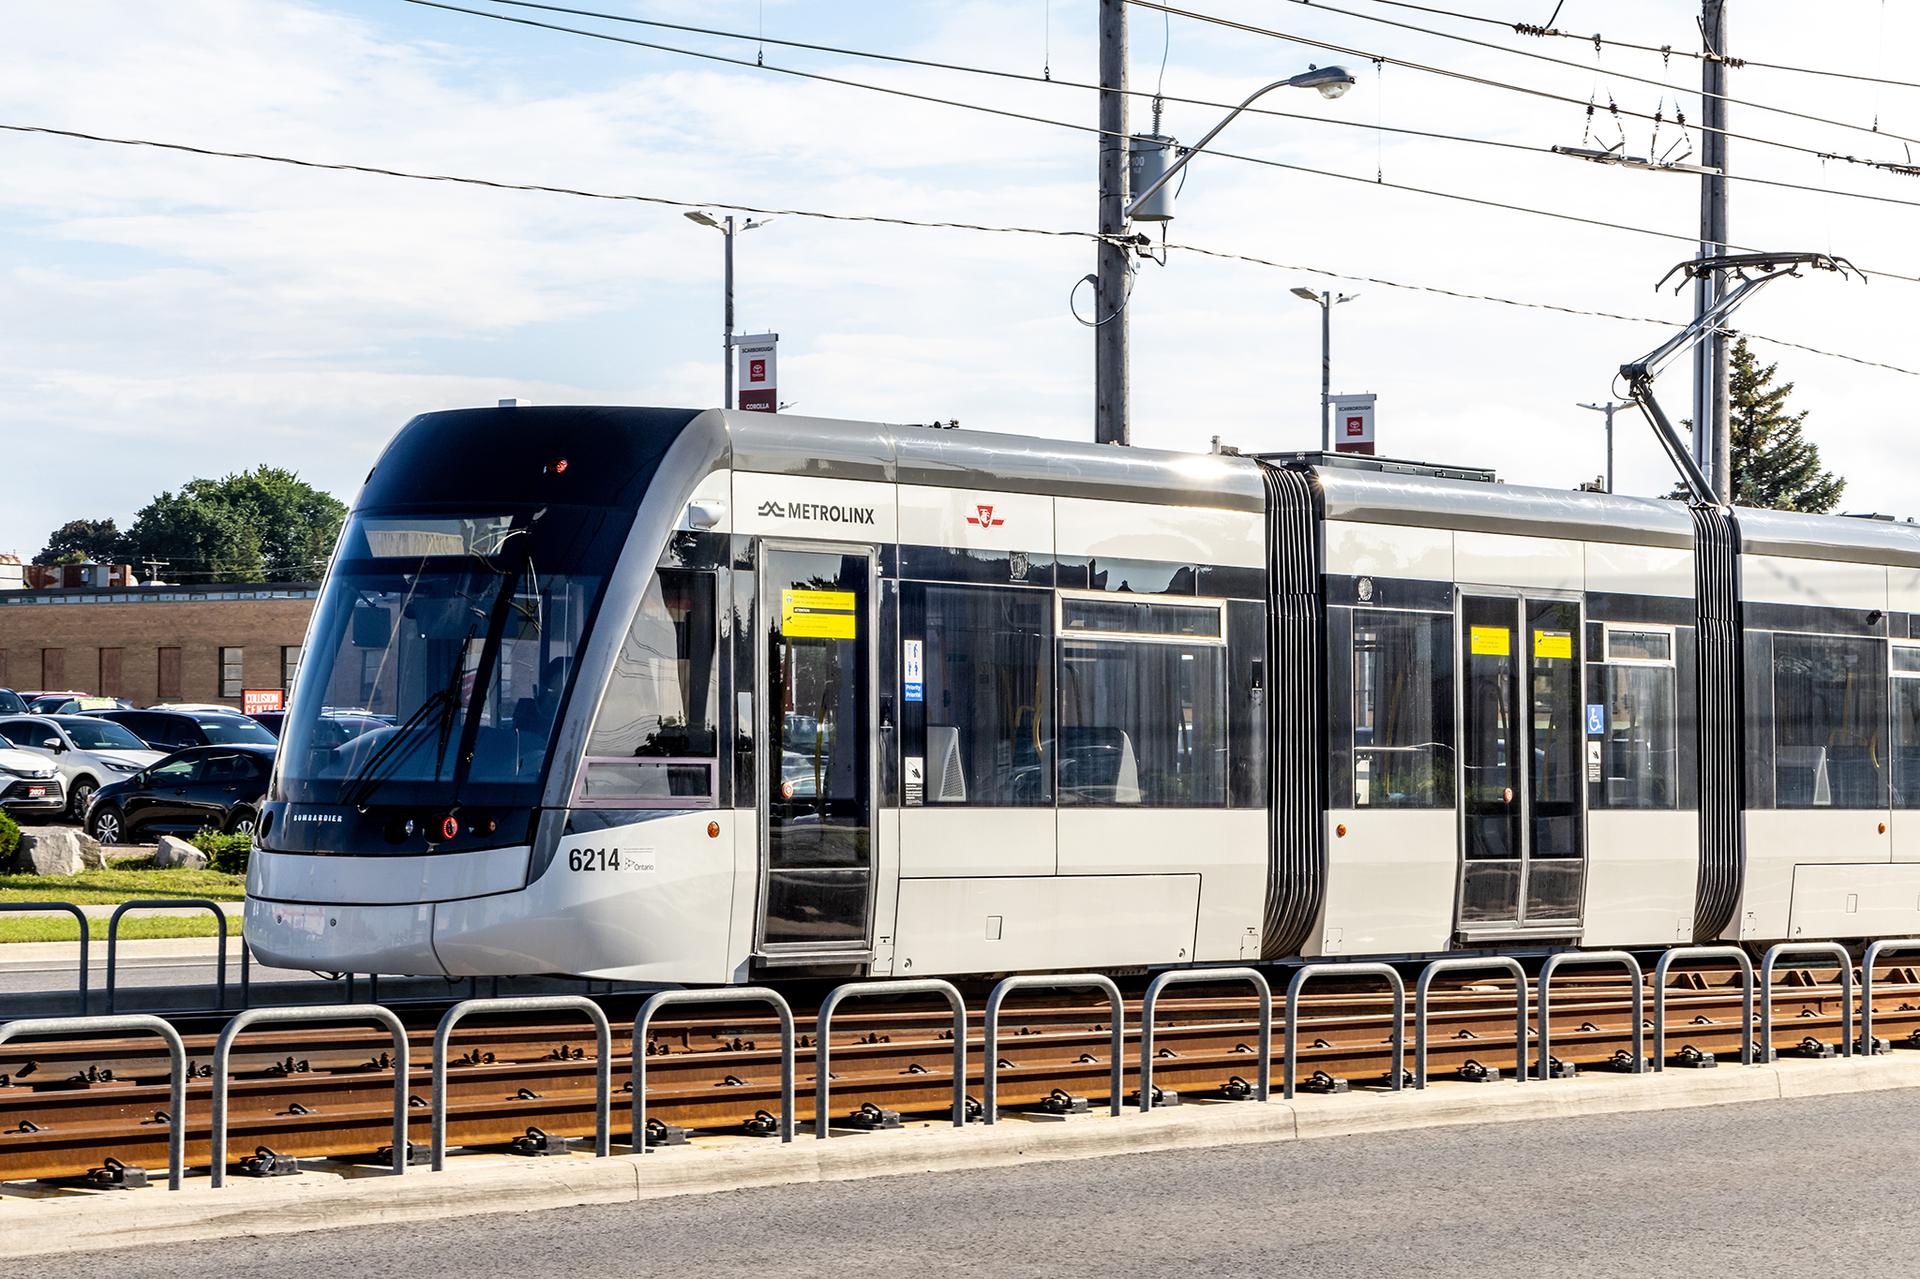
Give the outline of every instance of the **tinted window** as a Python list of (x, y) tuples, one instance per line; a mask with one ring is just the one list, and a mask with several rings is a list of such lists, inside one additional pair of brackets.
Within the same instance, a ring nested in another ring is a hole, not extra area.
[(1774, 700), (1776, 807), (1877, 808), (1889, 804), (1885, 733), (1887, 718), (1887, 648), (1884, 641), (1781, 633), (1774, 636), (1772, 677)]
[(1892, 666), (1891, 699), (1893, 762), (1893, 807), (1920, 808), (1920, 647), (1896, 646), (1891, 650)]
[(166, 784), (176, 786), (199, 780), (201, 759), (193, 757), (183, 757), (163, 762), (149, 772), (150, 781), (156, 785)]
[(1032, 806), (1052, 804), (1053, 729), (1051, 595), (1037, 591), (987, 587), (934, 586), (906, 582), (901, 589), (903, 755), (907, 758), (906, 804), (989, 806)]
[(220, 745), (259, 744), (264, 745), (273, 744), (276, 740), (272, 734), (249, 718), (236, 717), (210, 717), (198, 719), (196, 722), (207, 744)]
[(0, 689), (0, 713), (11, 714), (17, 714), (26, 713), (28, 708), (25, 702), (15, 693), (10, 690)]
[(665, 800), (677, 796), (706, 799), (714, 795), (713, 764), (690, 766), (624, 763), (635, 758), (716, 760), (719, 686), (717, 655), (716, 578), (711, 573), (663, 568), (650, 581), (628, 632), (596, 716), (588, 746), (584, 798)]
[(54, 743), (60, 740), (58, 731), (50, 724), (21, 721), (10, 721), (3, 728), (14, 746), (38, 749), (51, 749)]
[(77, 747), (84, 750), (145, 750), (145, 744), (124, 726), (110, 721), (96, 719), (76, 718), (70, 721), (63, 721), (62, 726)]
[(1060, 646), (1058, 795), (1061, 803), (1125, 806), (1224, 806), (1226, 798), (1225, 644), (1217, 640), (1209, 643), (1157, 638), (1180, 634), (1195, 622), (1193, 606), (1173, 605), (1174, 615), (1163, 622), (1153, 616), (1156, 604), (1129, 604), (1144, 613), (1133, 621), (1138, 638), (1063, 634)]
[(1356, 610), (1353, 617), (1352, 660), (1353, 720), (1353, 805), (1357, 807), (1450, 808), (1454, 802), (1452, 617), (1448, 615)]

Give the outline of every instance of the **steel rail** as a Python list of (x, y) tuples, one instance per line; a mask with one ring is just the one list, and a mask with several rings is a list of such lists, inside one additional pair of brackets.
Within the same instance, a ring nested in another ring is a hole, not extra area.
[(93, 1017), (20, 1019), (0, 1025), (0, 1043), (32, 1035), (54, 1035), (111, 1030), (141, 1030), (158, 1035), (166, 1042), (172, 1066), (169, 1087), (170, 1109), (167, 1113), (169, 1177), (169, 1191), (181, 1190), (185, 1166), (186, 1104), (187, 1068), (185, 1050), (177, 1031), (165, 1021), (150, 1015), (135, 1014), (115, 1016)]

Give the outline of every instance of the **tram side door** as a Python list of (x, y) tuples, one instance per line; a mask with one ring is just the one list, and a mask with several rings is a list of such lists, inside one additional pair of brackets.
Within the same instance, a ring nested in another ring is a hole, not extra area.
[(757, 741), (763, 743), (759, 792), (761, 844), (757, 950), (768, 962), (800, 962), (820, 957), (853, 961), (870, 953), (875, 864), (874, 807), (876, 772), (874, 751), (875, 567), (872, 549), (767, 543), (762, 560)]
[(1586, 845), (1582, 603), (1577, 599), (1464, 593), (1459, 597), (1461, 860), (1458, 929), (1466, 937), (1527, 930), (1553, 936), (1577, 934), (1582, 918)]

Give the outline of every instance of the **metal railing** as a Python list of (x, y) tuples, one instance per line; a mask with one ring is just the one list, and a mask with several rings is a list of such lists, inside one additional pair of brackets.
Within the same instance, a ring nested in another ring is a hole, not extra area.
[(1258, 1100), (1267, 1101), (1270, 1091), (1272, 1021), (1272, 991), (1265, 977), (1252, 967), (1235, 967), (1178, 969), (1161, 972), (1149, 985), (1142, 999), (1139, 1082), (1140, 1111), (1145, 1114), (1152, 1109), (1154, 1101), (1153, 1071), (1155, 1022), (1154, 1011), (1161, 993), (1168, 985), (1246, 982), (1255, 987), (1260, 1007), (1258, 1061), (1255, 1094)]
[(24, 901), (20, 902), (0, 902), (0, 912), (27, 913), (68, 913), (79, 922), (79, 951), (78, 990), (80, 1005), (80, 1013), (83, 1017), (88, 1012), (90, 971), (89, 948), (90, 941), (88, 917), (82, 908), (72, 903), (45, 901)]
[(983, 1049), (985, 1058), (983, 1093), (984, 1123), (991, 1125), (997, 1121), (998, 1021), (1005, 999), (1016, 990), (1097, 988), (1106, 995), (1112, 1012), (1111, 1049), (1110, 1112), (1116, 1118), (1123, 1109), (1124, 1041), (1124, 1003), (1117, 985), (1109, 978), (1098, 974), (1080, 973), (1058, 975), (1030, 974), (1009, 976), (1000, 981), (991, 991), (985, 1007)]
[(371, 1003), (305, 1007), (249, 1009), (238, 1012), (221, 1031), (216, 1042), (212, 1081), (212, 1126), (210, 1152), (212, 1187), (224, 1186), (227, 1157), (230, 1058), (235, 1038), (250, 1026), (267, 1023), (360, 1021), (373, 1020), (385, 1026), (392, 1036), (394, 1080), (392, 1154), (394, 1174), (404, 1174), (408, 1164), (409, 1049), (405, 1027), (391, 1010)]
[(596, 1034), (596, 1110), (595, 1153), (598, 1158), (610, 1156), (612, 1041), (610, 1022), (598, 1003), (581, 996), (547, 996), (471, 999), (454, 1004), (439, 1021), (433, 1042), (431, 1124), (431, 1168), (436, 1172), (444, 1170), (446, 1144), (448, 1051), (453, 1030), (467, 1016), (552, 1011), (578, 1011), (586, 1014)]
[(132, 1015), (61, 1018), (20, 1019), (0, 1025), (0, 1043), (31, 1036), (138, 1030), (152, 1031), (166, 1042), (170, 1062), (168, 1127), (169, 1191), (181, 1190), (185, 1161), (187, 1059), (181, 1037), (169, 1023), (150, 1015)]
[(1873, 1016), (1872, 992), (1873, 988), (1873, 967), (1882, 955), (1905, 953), (1920, 954), (1920, 938), (1879, 939), (1868, 946), (1862, 960), (1860, 992), (1861, 1026), (1860, 1044), (1865, 1055), (1875, 1055), (1876, 1047), (1872, 1032)]
[(1786, 956), (1831, 957), (1836, 961), (1841, 981), (1843, 1021), (1842, 1055), (1850, 1057), (1853, 1053), (1852, 1015), (1853, 1009), (1853, 987), (1850, 955), (1840, 942), (1781, 942), (1770, 947), (1763, 957), (1760, 981), (1762, 990), (1761, 1007), (1761, 1061), (1768, 1062), (1775, 1060), (1772, 1031), (1773, 1015), (1773, 975), (1779, 960)]
[(966, 1119), (966, 1049), (967, 1031), (966, 1010), (963, 997), (951, 983), (935, 978), (906, 981), (867, 981), (844, 984), (833, 989), (820, 1006), (816, 1020), (816, 1092), (815, 1125), (816, 1137), (823, 1140), (830, 1136), (830, 1020), (840, 1004), (849, 998), (872, 995), (941, 994), (954, 1012), (952, 1121), (955, 1128), (964, 1127)]
[[(115, 1009), (118, 927), (124, 915), (133, 910), (207, 909), (214, 915), (217, 929), (217, 1010), (226, 1008), (228, 923), (226, 914), (218, 903), (205, 898), (134, 899), (121, 903), (110, 916), (107, 931), (107, 954), (105, 983), (107, 1012), (112, 1013)], [(243, 942), (241, 953), (241, 1002), (243, 1007), (250, 1001), (250, 953)]]
[(1404, 1037), (1405, 993), (1404, 982), (1397, 970), (1387, 964), (1375, 962), (1323, 962), (1304, 964), (1292, 977), (1285, 996), (1283, 1098), (1291, 1101), (1295, 1096), (1295, 1079), (1297, 1064), (1297, 1019), (1299, 994), (1307, 982), (1317, 976), (1339, 975), (1381, 977), (1388, 982), (1394, 999), (1394, 1017), (1391, 1031), (1392, 1061), (1390, 1088), (1394, 1091), (1402, 1090), (1404, 1074)]
[(1753, 1018), (1755, 976), (1750, 959), (1742, 947), (1729, 945), (1679, 948), (1666, 951), (1657, 962), (1654, 974), (1653, 1056), (1652, 1063), (1654, 1072), (1663, 1072), (1665, 1067), (1665, 1051), (1667, 979), (1670, 970), (1677, 963), (1720, 958), (1733, 958), (1738, 962), (1743, 981), (1743, 999), (1741, 1060), (1743, 1065), (1754, 1065), (1754, 1047)]
[(664, 991), (648, 997), (637, 1011), (631, 1034), (632, 1088), (631, 1151), (646, 1154), (646, 1030), (659, 1009), (674, 1005), (750, 1002), (765, 1002), (773, 1007), (780, 1021), (782, 1038), (780, 1140), (787, 1143), (793, 1141), (795, 1122), (795, 1029), (791, 1007), (778, 992), (766, 987), (736, 987), (715, 989)]
[(1552, 977), (1561, 968), (1579, 965), (1618, 964), (1626, 968), (1631, 976), (1633, 1041), (1631, 1073), (1643, 1073), (1645, 1063), (1643, 1033), (1644, 999), (1644, 971), (1634, 956), (1623, 950), (1600, 950), (1596, 951), (1562, 951), (1551, 955), (1543, 965), (1536, 984), (1538, 1004), (1539, 1034), (1538, 1078), (1543, 1081), (1550, 1079), (1551, 1055), (1550, 998)]
[(1516, 1008), (1515, 1012), (1516, 1044), (1515, 1082), (1524, 1082), (1528, 1073), (1528, 984), (1524, 970), (1519, 961), (1507, 956), (1454, 956), (1436, 959), (1424, 967), (1416, 981), (1415, 1012), (1414, 1088), (1423, 1091), (1427, 1083), (1428, 997), (1433, 980), (1443, 973), (1495, 969), (1511, 973), (1516, 985)]

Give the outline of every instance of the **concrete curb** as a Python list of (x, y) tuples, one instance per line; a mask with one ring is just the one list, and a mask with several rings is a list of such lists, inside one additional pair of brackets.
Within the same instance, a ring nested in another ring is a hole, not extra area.
[(494, 1155), (457, 1156), (441, 1175), (418, 1169), (402, 1177), (364, 1168), (318, 1171), (290, 1180), (234, 1182), (215, 1192), (201, 1175), (179, 1193), (90, 1191), (0, 1197), (0, 1256), (23, 1257), (597, 1204), (615, 1204), (738, 1189), (1009, 1166), (1018, 1164), (1400, 1131), (1451, 1125), (1521, 1122), (1920, 1087), (1920, 1053), (1873, 1058), (1675, 1071), (1639, 1076), (1590, 1075), (1571, 1081), (1480, 1084), (1438, 1083), (1424, 1093), (1364, 1092), (1266, 1103), (1200, 1103), (1114, 1119), (1103, 1114), (1065, 1121), (1006, 1120), (961, 1131), (930, 1122), (893, 1133), (819, 1141), (804, 1135), (787, 1147), (752, 1138), (719, 1138), (643, 1156), (519, 1159)]

